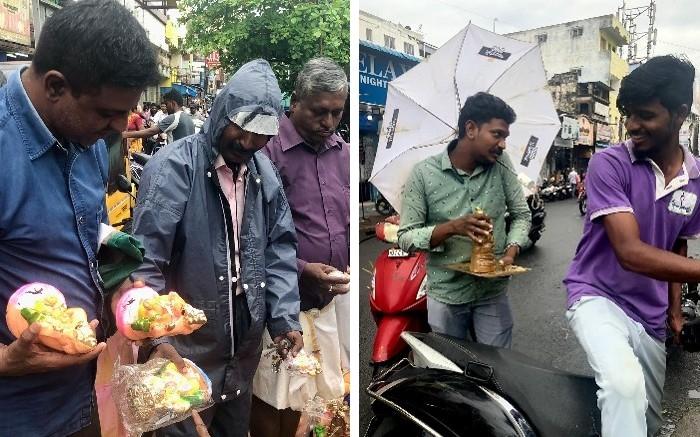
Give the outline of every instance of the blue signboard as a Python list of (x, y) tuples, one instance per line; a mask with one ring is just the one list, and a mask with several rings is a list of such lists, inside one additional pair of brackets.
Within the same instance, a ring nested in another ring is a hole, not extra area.
[(421, 61), (419, 58), (377, 45), (370, 42), (361, 40), (360, 45), (359, 74), (359, 83), (360, 103), (364, 103), (383, 106), (385, 105), (388, 86), (388, 82), (401, 75)]

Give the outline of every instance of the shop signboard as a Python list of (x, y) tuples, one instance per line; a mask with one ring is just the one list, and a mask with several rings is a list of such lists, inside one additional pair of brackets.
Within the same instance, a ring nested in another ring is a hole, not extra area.
[(206, 57), (205, 62), (206, 67), (209, 69), (214, 69), (219, 67), (220, 65), (220, 56), (218, 51), (214, 51)]
[(560, 137), (564, 140), (576, 140), (579, 135), (579, 127), (578, 122), (576, 119), (564, 116), (562, 119), (562, 127)]
[(30, 14), (31, 6), (30, 0), (2, 0), (0, 3), (0, 40), (2, 40), (26, 46), (31, 46), (31, 36), (30, 32), (31, 16)]
[(586, 116), (582, 115), (578, 117), (579, 133), (578, 140), (575, 142), (580, 145), (589, 146), (593, 146), (593, 127), (589, 119)]
[(602, 123), (596, 123), (596, 147), (607, 147), (610, 143), (612, 139), (613, 134), (612, 129), (609, 125)]
[(395, 78), (401, 75), (420, 62), (419, 58), (408, 55), (361, 40), (359, 55), (359, 81), (360, 103), (365, 103), (375, 105), (384, 106), (386, 101), (388, 83)]

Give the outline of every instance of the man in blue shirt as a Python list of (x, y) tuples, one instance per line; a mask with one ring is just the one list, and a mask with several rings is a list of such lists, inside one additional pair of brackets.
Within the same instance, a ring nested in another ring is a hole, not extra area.
[[(136, 105), (145, 87), (159, 84), (157, 60), (145, 31), (127, 9), (113, 1), (87, 0), (69, 4), (47, 20), (42, 30), (31, 66), (12, 73), (6, 85), (0, 89), (0, 308), (4, 309), (12, 293), (25, 283), (38, 282), (52, 284), (64, 293), (69, 307), (83, 307), (96, 330), (101, 341), (111, 323), (104, 317), (108, 302), (97, 269), (98, 227), (108, 219), (104, 201), (107, 176), (107, 150), (102, 138), (125, 131), (129, 109)], [(102, 342), (90, 353), (72, 356), (47, 349), (37, 342), (38, 325), (34, 324), (17, 339), (9, 332), (4, 317), (0, 317), (0, 436), (98, 436), (100, 432), (94, 397), (95, 359), (105, 346)]]

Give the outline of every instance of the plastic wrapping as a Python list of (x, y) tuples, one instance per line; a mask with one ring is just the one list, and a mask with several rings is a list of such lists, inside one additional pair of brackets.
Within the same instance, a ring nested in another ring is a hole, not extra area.
[(41, 327), (38, 337), (40, 343), (52, 349), (69, 354), (83, 354), (91, 351), (96, 347), (97, 343), (95, 332), (88, 322), (86, 312), (81, 308), (67, 308), (66, 300), (61, 292), (51, 285), (35, 282), (23, 286), (14, 292), (8, 301), (6, 309), (6, 322), (9, 329), (17, 339), (33, 323), (38, 323)]
[(316, 376), (322, 372), (322, 368), (319, 359), (303, 350), (300, 350), (294, 358), (288, 353), (285, 359), (283, 351), (287, 351), (291, 349), (291, 342), (287, 339), (283, 339), (278, 345), (272, 344), (268, 345), (263, 355), (272, 361), (272, 370), (278, 374), (282, 366), (291, 376)]
[(121, 297), (117, 305), (115, 316), (119, 333), (132, 340), (143, 340), (147, 338), (155, 338), (185, 334), (189, 334), (198, 329), (206, 322), (206, 317), (203, 311), (195, 308), (185, 302), (177, 293), (172, 291), (166, 295), (160, 295), (149, 287), (128, 289)]
[(304, 350), (300, 350), (295, 357), (288, 356), (284, 361), (286, 366), (286, 369), (290, 375), (299, 376), (315, 376), (321, 373), (322, 371), (321, 365), (318, 359), (312, 354), (307, 354)]
[(313, 437), (350, 437), (349, 412), (349, 404), (341, 398), (328, 401), (318, 396), (313, 399), (308, 401), (303, 411), (308, 416), (310, 429)]
[(211, 386), (211, 382), (204, 372), (189, 360), (185, 360), (188, 367), (185, 373), (180, 373), (174, 364), (166, 359), (159, 358), (151, 360), (144, 364), (117, 365), (113, 378), (113, 387), (114, 399), (122, 421), (130, 437), (139, 435), (144, 432), (154, 430), (183, 420), (189, 417), (193, 411), (201, 411), (213, 405)]

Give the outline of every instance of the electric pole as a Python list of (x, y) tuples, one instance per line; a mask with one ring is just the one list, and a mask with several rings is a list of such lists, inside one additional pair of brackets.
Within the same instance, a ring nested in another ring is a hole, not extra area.
[[(622, 5), (618, 10), (618, 17), (624, 27), (628, 32), (630, 36), (629, 44), (625, 50), (622, 46), (620, 49), (620, 56), (627, 59), (628, 64), (633, 64), (642, 63), (652, 57), (657, 38), (657, 28), (655, 27), (656, 9), (656, 4), (655, 0), (650, 0), (649, 5), (637, 7), (628, 8), (625, 0), (623, 0)], [(643, 56), (638, 53), (638, 42), (646, 36), (646, 51)], [(637, 27), (638, 23), (642, 29), (645, 23), (647, 27), (645, 32), (638, 31)], [(646, 23), (644, 18), (647, 18)]]

